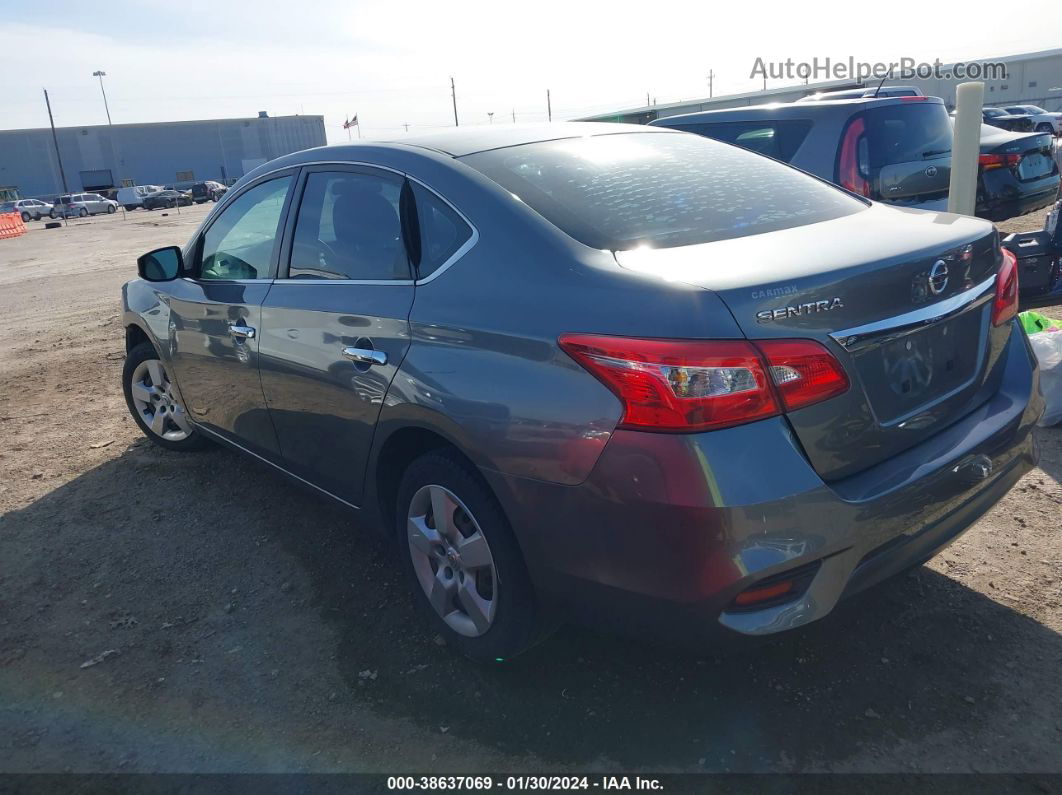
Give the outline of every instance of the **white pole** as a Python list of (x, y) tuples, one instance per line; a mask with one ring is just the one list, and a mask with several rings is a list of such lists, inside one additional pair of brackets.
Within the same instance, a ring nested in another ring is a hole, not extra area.
[(948, 211), (971, 216), (975, 213), (976, 195), (984, 87), (984, 82), (969, 82), (958, 85), (956, 89), (956, 111), (952, 147)]

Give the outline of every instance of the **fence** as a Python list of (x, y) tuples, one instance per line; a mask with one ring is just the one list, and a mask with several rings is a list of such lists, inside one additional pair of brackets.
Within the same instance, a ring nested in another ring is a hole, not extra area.
[(26, 227), (19, 213), (16, 212), (0, 214), (0, 239), (16, 237), (26, 233)]

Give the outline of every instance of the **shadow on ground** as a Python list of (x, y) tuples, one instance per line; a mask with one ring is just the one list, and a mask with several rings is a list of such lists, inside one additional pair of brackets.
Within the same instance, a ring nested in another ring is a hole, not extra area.
[[(924, 567), (846, 604), (829, 620), (744, 652), (696, 654), (567, 628), (519, 660), (484, 669), (455, 658), (422, 628), (390, 547), (373, 533), (354, 528), (351, 516), (259, 465), (223, 450), (182, 457), (137, 442), (120, 456), (0, 519), (0, 597), (5, 615), (0, 632), (0, 683), (16, 689), (51, 666), (73, 688), (98, 687), (116, 710), (133, 714), (143, 708), (197, 716), (174, 731), (207, 734), (242, 704), (242, 720), (288, 726), (293, 736), (312, 735), (316, 748), (339, 749), (361, 741), (343, 726), (356, 711), (411, 721), (411, 730), (450, 735), (498, 751), (561, 763), (745, 770), (825, 768), (874, 748), (900, 747), (937, 733), (997, 737), (996, 749), (956, 748), (962, 770), (993, 754), (1021, 753), (1022, 733), (1059, 739), (1058, 713), (1043, 709), (1044, 693), (1056, 692), (1062, 637), (1019, 613)], [(113, 645), (122, 654), (85, 672), (78, 663)], [(68, 737), (68, 754), (88, 753)], [(396, 760), (413, 759), (412, 752), (395, 750)], [(1057, 480), (1060, 470), (1052, 457), (1049, 471)]]

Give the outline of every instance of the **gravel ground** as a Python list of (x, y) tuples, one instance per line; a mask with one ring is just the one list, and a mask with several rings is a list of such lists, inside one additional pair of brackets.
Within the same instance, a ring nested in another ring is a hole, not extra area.
[[(1042, 463), (964, 537), (927, 565), (844, 606), (826, 621), (746, 652), (695, 655), (567, 628), (531, 653), (507, 665), (481, 669), (455, 658), (421, 627), (390, 549), (344, 511), (296, 487), (272, 471), (222, 449), (184, 456), (158, 450), (142, 439), (126, 412), (119, 384), (124, 348), (118, 301), (120, 284), (134, 275), (134, 256), (154, 246), (184, 242), (209, 206), (97, 218), (0, 242), (0, 771), (553, 771), (1062, 771), (1062, 637), (1062, 430), (1041, 430)], [(1005, 224), (1009, 230), (1040, 227), (1043, 212)]]

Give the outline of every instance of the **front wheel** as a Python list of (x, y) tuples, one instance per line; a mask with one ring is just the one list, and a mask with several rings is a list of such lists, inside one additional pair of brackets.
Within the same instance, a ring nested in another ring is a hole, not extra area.
[(116, 212), (116, 206), (114, 205), (108, 205), (107, 214), (112, 214)]
[(1045, 132), (1054, 133), (1054, 129), (1050, 123), (1042, 122), (1036, 125), (1036, 132)]
[(133, 348), (127, 355), (123, 369), (123, 390), (128, 408), (134, 420), (150, 441), (164, 448), (179, 451), (195, 451), (209, 446), (209, 441), (198, 432), (190, 421), (165, 366), (151, 343), (143, 342)]
[(57, 216), (56, 215), (54, 211), (54, 210), (50, 211), (49, 212), (49, 217), (53, 220), (55, 220)]
[(433, 452), (416, 459), (406, 470), (398, 490), (397, 529), (399, 546), (419, 605), (436, 631), (463, 654), (480, 662), (500, 662), (525, 651), (548, 634), (543, 612), (539, 606), (518, 545), (500, 504), (478, 475), (461, 457), (449, 452)]

